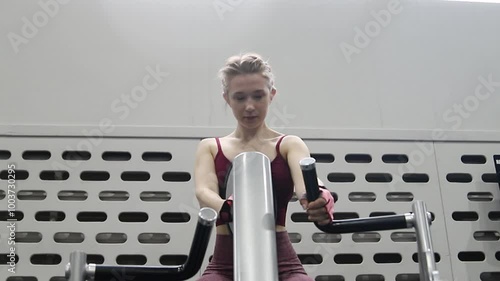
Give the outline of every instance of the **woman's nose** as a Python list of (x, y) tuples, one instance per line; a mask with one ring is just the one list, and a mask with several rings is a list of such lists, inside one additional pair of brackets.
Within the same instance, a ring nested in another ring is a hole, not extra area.
[(251, 101), (247, 101), (247, 103), (245, 105), (245, 110), (247, 111), (251, 111), (255, 110), (255, 106), (253, 102)]

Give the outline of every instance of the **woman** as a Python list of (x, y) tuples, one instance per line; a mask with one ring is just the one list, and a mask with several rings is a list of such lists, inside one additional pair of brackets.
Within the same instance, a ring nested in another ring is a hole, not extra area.
[(259, 151), (271, 159), (272, 182), (277, 205), (276, 228), (279, 275), (281, 281), (309, 281), (314, 280), (307, 276), (292, 246), (285, 228), (287, 205), (291, 198), (295, 189), (296, 194), (302, 195), (300, 202), (307, 213), (309, 220), (325, 225), (333, 220), (333, 198), (326, 189), (320, 189), (322, 195), (312, 203), (305, 200), (305, 188), (299, 163), (301, 159), (310, 156), (308, 148), (299, 137), (290, 135), (286, 136), (268, 127), (265, 121), (269, 106), (276, 94), (273, 75), (269, 64), (256, 54), (244, 54), (229, 58), (220, 72), (223, 88), (223, 97), (237, 121), (237, 128), (226, 137), (204, 139), (199, 144), (196, 156), (195, 173), (196, 195), (201, 207), (210, 207), (219, 212), (215, 250), (211, 261), (199, 281), (210, 281), (233, 280), (233, 242), (227, 224), (232, 220), (230, 211), (232, 204), (232, 199), (223, 200), (219, 195), (230, 163), (240, 152)]

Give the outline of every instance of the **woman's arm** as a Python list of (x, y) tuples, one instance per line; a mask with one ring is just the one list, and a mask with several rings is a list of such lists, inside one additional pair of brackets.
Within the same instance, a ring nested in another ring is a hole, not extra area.
[(286, 156), (292, 177), (295, 187), (295, 193), (299, 196), (306, 192), (305, 185), (303, 178), (301, 169), (299, 163), (303, 158), (310, 157), (310, 153), (308, 148), (301, 138), (296, 136), (290, 135), (285, 137), (283, 144), (285, 144), (285, 150)]
[[(320, 224), (327, 224), (333, 219), (330, 213), (332, 211), (325, 208), (328, 200), (333, 200), (333, 198), (327, 199), (320, 197), (316, 200), (312, 202), (308, 202), (303, 199), (306, 192), (305, 185), (301, 169), (299, 163), (303, 158), (310, 157), (309, 149), (302, 139), (296, 136), (286, 136), (285, 148), (286, 157), (295, 187), (295, 191), (300, 200), (300, 202), (304, 209), (307, 209), (307, 212), (309, 220), (317, 222)], [(318, 178), (318, 185), (324, 186), (322, 181)], [(326, 194), (331, 196), (331, 193)]]
[(202, 207), (209, 207), (219, 212), (224, 202), (224, 200), (219, 196), (218, 189), (218, 179), (215, 170), (214, 158), (210, 150), (210, 146), (214, 139), (203, 139), (199, 144), (197, 149), (196, 156), (194, 173), (195, 185), (195, 193), (201, 208)]

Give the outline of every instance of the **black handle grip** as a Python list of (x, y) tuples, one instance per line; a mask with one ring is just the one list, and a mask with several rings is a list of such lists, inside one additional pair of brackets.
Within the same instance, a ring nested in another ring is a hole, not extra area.
[(496, 179), (499, 186), (500, 188), (500, 155), (493, 155), (494, 164), (496, 173)]
[(187, 261), (183, 265), (173, 266), (118, 266), (96, 265), (95, 276), (95, 281), (123, 280), (146, 281), (159, 281), (172, 280), (170, 281), (185, 280), (191, 278), (200, 270), (206, 251), (217, 215), (215, 211), (210, 209), (204, 213), (203, 208), (200, 213), (189, 255)]
[(320, 193), (318, 185), (316, 169), (315, 164), (315, 158), (308, 157), (303, 159), (299, 162), (304, 180), (306, 190), (307, 200), (310, 202), (315, 200), (319, 197)]
[(340, 220), (334, 221), (330, 224), (326, 225), (320, 225), (316, 223), (317, 228), (324, 232), (329, 233), (337, 233), (335, 234), (346, 233), (360, 232), (371, 231), (378, 231), (396, 229), (403, 229), (411, 227), (407, 223), (405, 215), (392, 215), (388, 216), (372, 217), (367, 218), (353, 219)]
[[(316, 227), (320, 230), (327, 233), (346, 233), (381, 230), (398, 229), (409, 228), (405, 215), (392, 215), (390, 216), (385, 216), (355, 219), (340, 220), (334, 221), (330, 224), (326, 225), (320, 225), (315, 222)], [(308, 202), (318, 199), (320, 193), (317, 180), (317, 176), (314, 158), (309, 157), (303, 159), (299, 162), (304, 179), (307, 195)]]

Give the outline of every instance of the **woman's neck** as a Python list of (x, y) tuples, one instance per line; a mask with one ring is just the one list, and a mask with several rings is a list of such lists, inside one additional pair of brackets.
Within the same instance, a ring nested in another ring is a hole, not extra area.
[(262, 125), (257, 128), (254, 129), (250, 129), (244, 128), (238, 125), (238, 126), (232, 134), (232, 136), (244, 142), (248, 142), (255, 139), (268, 139), (274, 137), (276, 133), (273, 130), (269, 129), (265, 123), (262, 124)]

